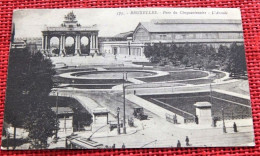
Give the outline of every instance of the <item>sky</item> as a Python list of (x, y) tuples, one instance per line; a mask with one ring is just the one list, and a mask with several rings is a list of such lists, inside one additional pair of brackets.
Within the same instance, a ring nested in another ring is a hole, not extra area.
[(123, 32), (132, 31), (135, 29), (139, 22), (148, 22), (153, 19), (241, 19), (240, 10), (235, 8), (231, 9), (223, 8), (161, 8), (116, 8), (118, 9), (111, 8), (91, 9), (27, 9), (15, 10), (13, 14), (13, 21), (15, 24), (15, 37), (41, 37), (42, 35), (41, 31), (47, 26), (59, 26), (63, 23), (65, 15), (72, 11), (74, 12), (79, 23), (83, 26), (90, 26), (96, 24), (99, 30), (99, 36), (103, 37), (112, 36), (116, 35)]

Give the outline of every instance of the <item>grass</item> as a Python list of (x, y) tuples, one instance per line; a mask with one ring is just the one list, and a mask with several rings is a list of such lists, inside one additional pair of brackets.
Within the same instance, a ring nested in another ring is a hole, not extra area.
[[(58, 84), (62, 83), (63, 84), (71, 84), (69, 85), (78, 84), (109, 84), (114, 85), (121, 84), (123, 83), (123, 79), (76, 79), (64, 78), (57, 76), (53, 78), (54, 83)], [(127, 81), (124, 82), (127, 83)], [(73, 81), (74, 79), (74, 83)]]
[[(211, 102), (211, 100), (209, 92), (205, 92), (201, 93), (194, 93), (184, 94), (162, 95), (155, 95), (143, 96), (141, 97), (153, 103), (169, 110), (186, 118), (190, 118), (191, 116), (192, 115), (184, 114), (178, 110), (158, 102), (159, 101), (166, 103), (174, 107), (194, 115), (196, 114), (196, 107), (193, 105), (197, 102), (201, 102), (204, 101)], [(219, 93), (213, 92), (212, 95), (213, 96), (212, 101), (212, 116), (219, 117), (223, 116), (222, 115), (222, 106), (224, 109), (224, 113), (227, 118), (229, 118), (233, 116), (237, 118), (241, 118), (246, 116), (251, 115), (251, 108), (246, 107), (229, 102), (221, 100), (220, 99), (224, 99), (241, 103), (245, 105), (249, 105), (249, 101), (241, 98), (230, 96), (232, 95), (226, 95)], [(213, 98), (216, 97), (218, 98)]]
[(168, 75), (157, 77), (143, 78), (139, 78), (139, 80), (146, 82), (153, 82), (170, 81), (179, 80), (192, 79), (204, 77), (208, 75), (208, 74), (202, 71), (184, 71), (182, 72), (170, 72), (170, 74)]
[(133, 64), (147, 66), (155, 66), (156, 64), (149, 62), (132, 62)]
[(109, 85), (105, 84), (101, 84), (103, 85), (97, 84), (90, 85), (82, 84), (79, 84), (75, 85), (69, 85), (65, 87), (71, 87), (81, 89), (113, 89), (111, 88), (117, 84), (107, 84)]
[(213, 83), (213, 80), (209, 79), (198, 79), (196, 80), (191, 80), (181, 81), (180, 83), (190, 84), (197, 85), (202, 84), (206, 84)]

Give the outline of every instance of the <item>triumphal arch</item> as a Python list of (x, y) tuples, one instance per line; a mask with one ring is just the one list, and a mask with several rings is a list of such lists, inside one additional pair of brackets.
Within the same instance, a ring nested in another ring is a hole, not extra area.
[(97, 25), (89, 26), (81, 26), (78, 22), (76, 18), (76, 15), (72, 12), (71, 12), (64, 16), (65, 19), (61, 25), (62, 26), (56, 27), (46, 27), (42, 32), (43, 37), (42, 42), (42, 49), (45, 54), (50, 54), (50, 41), (52, 37), (57, 37), (59, 40), (59, 56), (65, 56), (66, 54), (66, 48), (65, 50), (66, 43), (66, 39), (67, 37), (71, 37), (74, 39), (74, 43), (75, 49), (74, 55), (81, 55), (81, 39), (82, 37), (86, 37), (88, 38), (89, 52), (90, 54), (94, 54), (99, 52), (98, 47), (98, 31), (99, 31), (96, 26)]

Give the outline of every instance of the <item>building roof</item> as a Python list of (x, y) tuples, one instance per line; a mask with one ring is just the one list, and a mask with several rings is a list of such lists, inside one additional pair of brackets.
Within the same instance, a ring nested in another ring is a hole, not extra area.
[(211, 103), (207, 102), (197, 102), (193, 105), (196, 106), (198, 108), (210, 108), (211, 107)]
[[(69, 107), (58, 107), (58, 114), (57, 112), (58, 115), (63, 114), (70, 114), (74, 113), (72, 109)], [(54, 111), (56, 114), (56, 107), (53, 107), (51, 108), (53, 112)]]
[(163, 33), (174, 32), (242, 32), (242, 28), (241, 21), (239, 20), (206, 20), (186, 19), (179, 20), (181, 19), (177, 20), (153, 20), (150, 22), (142, 22), (138, 25), (137, 29), (141, 24), (148, 32), (159, 32)]
[(68, 32), (73, 31), (99, 31), (97, 27), (95, 25), (93, 26), (83, 26), (85, 27), (81, 26), (71, 28), (67, 27), (46, 27), (43, 32), (58, 31), (70, 31)]
[(182, 24), (184, 23), (189, 24), (194, 24), (196, 23), (201, 24), (203, 23), (208, 24), (212, 23), (217, 24), (241, 24), (241, 20), (222, 19), (155, 19), (151, 20), (152, 23), (163, 24), (177, 24), (175, 23)]
[(130, 32), (125, 32), (118, 34), (113, 37), (116, 37), (123, 38), (132, 37), (133, 33), (133, 31), (128, 31)]
[(101, 107), (103, 108), (96, 108), (91, 112), (94, 114), (99, 114), (108, 113), (110, 112), (106, 109), (108, 108)]

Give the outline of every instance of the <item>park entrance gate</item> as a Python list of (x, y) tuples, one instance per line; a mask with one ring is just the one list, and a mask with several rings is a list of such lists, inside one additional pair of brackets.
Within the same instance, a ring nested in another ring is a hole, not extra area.
[(66, 38), (71, 36), (74, 40), (74, 44), (75, 48), (74, 55), (81, 55), (81, 39), (82, 37), (86, 37), (88, 38), (89, 52), (87, 52), (91, 54), (98, 53), (98, 30), (95, 25), (91, 26), (81, 26), (76, 19), (76, 15), (72, 12), (71, 12), (66, 15), (65, 14), (65, 19), (63, 23), (62, 23), (60, 27), (46, 27), (42, 32), (42, 51), (46, 54), (51, 54), (51, 49), (50, 41), (52, 37), (56, 37), (59, 39), (59, 43), (58, 47), (59, 51), (59, 56), (66, 56), (66, 48), (65, 50), (66, 42)]

